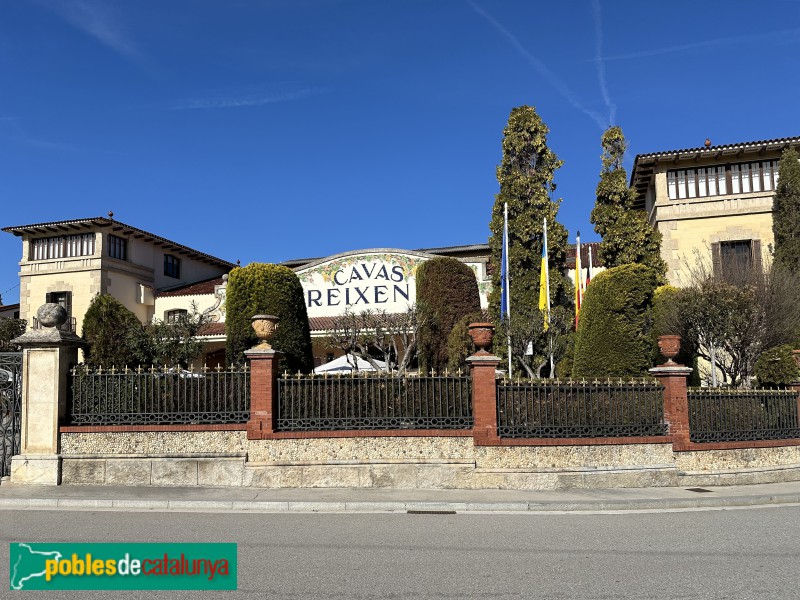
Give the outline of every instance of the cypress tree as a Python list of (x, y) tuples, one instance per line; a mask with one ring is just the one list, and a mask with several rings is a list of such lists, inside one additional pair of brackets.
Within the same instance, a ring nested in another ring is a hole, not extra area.
[(774, 198), (773, 211), (773, 229), (775, 244), (775, 264), (780, 268), (786, 269), (793, 273), (800, 271), (800, 266), (798, 262), (800, 255), (800, 164), (797, 151), (793, 148), (789, 148), (784, 151), (779, 164), (779, 180)]
[(628, 186), (628, 175), (621, 163), (628, 145), (620, 126), (612, 126), (605, 131), (601, 139), (602, 150), (602, 168), (596, 192), (596, 203), (591, 215), (591, 221), (595, 226), (595, 230), (602, 238), (599, 249), (599, 254), (604, 265), (608, 268), (631, 263), (643, 264), (651, 268), (662, 282), (666, 273), (666, 265), (660, 254), (662, 236), (660, 232), (649, 224), (645, 211), (633, 209), (636, 191)]
[[(548, 258), (552, 304), (568, 302), (569, 284), (563, 274), (567, 247), (567, 230), (556, 220), (561, 200), (552, 197), (555, 191), (554, 172), (564, 164), (547, 145), (548, 128), (536, 112), (535, 107), (521, 106), (513, 109), (503, 133), (501, 164), (496, 168), (500, 190), (495, 198), (490, 225), (491, 235), (489, 239), (493, 269), (492, 279), (493, 287), (489, 300), (490, 314), (494, 323), (499, 323), (501, 290), (500, 279), (504, 214), (504, 204), (508, 204), (509, 270), (511, 282), (511, 294), (512, 320), (528, 321), (541, 318), (538, 312), (538, 303), (543, 237), (543, 219), (548, 218)], [(506, 352), (502, 329), (495, 345), (495, 351), (502, 354)]]

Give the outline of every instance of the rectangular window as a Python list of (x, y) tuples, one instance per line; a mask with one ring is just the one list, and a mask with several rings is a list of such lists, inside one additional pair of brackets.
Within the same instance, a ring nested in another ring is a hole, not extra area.
[(732, 192), (733, 194), (737, 194), (741, 193), (740, 172), (740, 165), (732, 165), (731, 170)]
[(716, 168), (717, 173), (718, 195), (727, 195), (727, 181), (726, 174), (724, 165)]
[(678, 199), (685, 199), (687, 196), (685, 181), (685, 172), (686, 171), (682, 170), (677, 171), (678, 189)]
[(698, 194), (701, 198), (709, 195), (707, 187), (707, 176), (706, 169), (702, 168), (698, 170)]
[(676, 175), (675, 171), (669, 171), (667, 175), (668, 185), (668, 197), (673, 200), (677, 198)]
[(108, 255), (112, 258), (118, 259), (123, 261), (127, 260), (127, 240), (113, 235), (108, 235)]
[(95, 250), (95, 233), (79, 234), (36, 239), (31, 240), (31, 260), (46, 260), (64, 258), (70, 258), (93, 255)]
[(711, 196), (717, 195), (718, 191), (717, 180), (717, 170), (715, 167), (707, 168), (708, 184), (708, 195)]
[(759, 163), (753, 163), (751, 166), (751, 173), (752, 189), (755, 193), (761, 191), (762, 187), (761, 183), (762, 179), (761, 175), (761, 171)]
[(688, 197), (693, 198), (697, 196), (696, 179), (696, 169), (691, 169), (687, 171), (687, 183)]
[(164, 275), (174, 278), (179, 279), (180, 277), (180, 259), (171, 255), (165, 254), (164, 257)]
[(166, 312), (165, 317), (165, 322), (170, 323), (175, 323), (179, 321), (184, 316), (188, 315), (188, 311), (184, 309), (174, 309)]
[(48, 303), (53, 303), (61, 305), (66, 311), (68, 317), (71, 317), (71, 292), (67, 291), (59, 291), (57, 292), (47, 292), (45, 301)]
[(762, 163), (763, 176), (764, 190), (768, 191), (773, 189), (772, 180), (772, 165), (771, 161), (767, 161)]
[(726, 278), (730, 277), (743, 276), (749, 271), (753, 264), (752, 240), (734, 241), (720, 242), (720, 253), (721, 265), (723, 274)]
[(751, 186), (751, 170), (749, 164), (743, 164), (739, 166), (741, 170), (741, 175), (742, 193), (750, 193), (752, 189)]

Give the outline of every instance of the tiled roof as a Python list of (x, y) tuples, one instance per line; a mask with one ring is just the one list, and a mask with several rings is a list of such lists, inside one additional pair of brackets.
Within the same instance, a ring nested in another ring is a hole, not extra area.
[(205, 294), (212, 294), (216, 286), (223, 284), (223, 279), (221, 276), (190, 284), (164, 291), (159, 291), (157, 294), (158, 297), (185, 296)]
[(790, 146), (800, 146), (800, 137), (787, 137), (767, 140), (763, 140), (720, 145), (712, 145), (640, 154), (635, 157), (629, 184), (637, 190), (637, 198), (634, 208), (639, 209), (645, 209), (645, 194), (653, 176), (656, 163), (667, 161), (677, 162), (690, 160), (694, 161), (703, 158), (736, 157), (746, 153), (761, 153), (769, 151), (774, 152)]
[[(589, 250), (591, 247), (592, 261), (592, 267), (600, 267), (604, 266), (603, 262), (600, 258), (599, 251), (600, 242), (581, 243), (581, 264), (583, 268), (587, 268), (589, 264)], [(569, 269), (574, 269), (575, 263), (576, 245), (569, 245), (566, 252), (565, 266)]]
[(19, 236), (26, 234), (39, 235), (65, 235), (71, 233), (76, 233), (85, 228), (94, 226), (101, 227), (108, 227), (111, 231), (118, 232), (157, 243), (167, 249), (175, 251), (188, 257), (218, 266), (233, 268), (235, 264), (183, 245), (154, 234), (123, 223), (112, 218), (106, 217), (88, 217), (90, 218), (38, 223), (26, 225), (2, 227), (3, 231)]
[(326, 331), (330, 330), (333, 326), (336, 317), (311, 317), (307, 320), (309, 320), (310, 329), (312, 332), (317, 331)]
[(649, 158), (670, 156), (677, 155), (691, 155), (692, 159), (698, 153), (702, 155), (709, 154), (715, 154), (719, 152), (724, 152), (744, 150), (763, 150), (780, 149), (789, 145), (795, 145), (800, 144), (800, 137), (789, 137), (746, 142), (742, 142), (731, 144), (702, 146), (698, 147), (663, 151), (641, 154), (637, 155), (635, 160)]
[(201, 326), (198, 332), (198, 336), (214, 336), (225, 335), (225, 322), (221, 323), (208, 323)]

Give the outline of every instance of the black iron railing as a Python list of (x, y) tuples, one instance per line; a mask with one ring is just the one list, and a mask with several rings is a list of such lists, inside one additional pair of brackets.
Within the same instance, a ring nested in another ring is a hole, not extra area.
[(470, 429), (473, 425), (470, 376), (399, 377), (388, 374), (348, 375), (335, 376), (284, 376), (277, 381), (279, 395), (277, 425), (278, 431), (312, 431), (386, 429)]
[(663, 436), (668, 433), (663, 417), (663, 387), (656, 381), (645, 380), (632, 382), (539, 380), (522, 382), (497, 381), (498, 411), (498, 432), (501, 438), (570, 438)]
[(690, 438), (691, 442), (719, 442), (800, 438), (800, 423), (798, 423), (798, 393), (790, 390), (750, 390), (707, 388), (689, 388), (688, 395)]
[(71, 374), (71, 394), (68, 421), (74, 425), (156, 424), (226, 424), (247, 422), (250, 414), (250, 373), (248, 369), (222, 370), (203, 369), (196, 371), (150, 368), (115, 370), (89, 370), (84, 367), (76, 367)]
[(20, 454), (21, 414), (22, 360), (22, 353), (8, 353), (0, 352), (0, 476), (9, 476), (12, 456)]

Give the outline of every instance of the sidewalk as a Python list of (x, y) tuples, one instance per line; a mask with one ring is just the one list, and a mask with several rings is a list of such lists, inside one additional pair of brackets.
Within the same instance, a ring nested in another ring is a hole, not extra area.
[(760, 485), (693, 488), (636, 488), (545, 491), (495, 490), (344, 489), (317, 488), (289, 489), (171, 487), (52, 486), (24, 486), (5, 483), (0, 487), (0, 509), (147, 510), (168, 511), (319, 512), (380, 512), (401, 513), (421, 511), (469, 513), (490, 512), (577, 512), (661, 510), (691, 508), (716, 508), (789, 504), (800, 503), (800, 481)]

